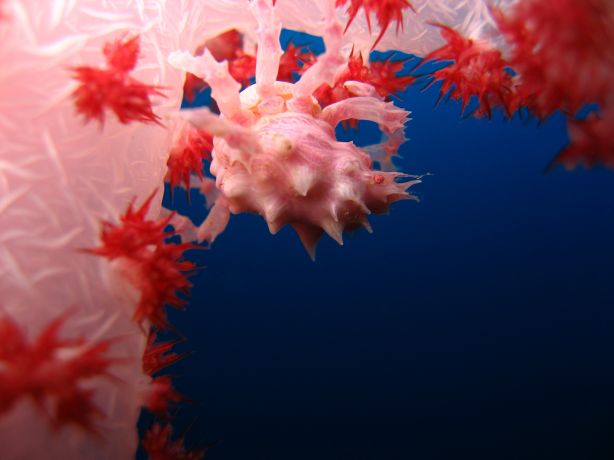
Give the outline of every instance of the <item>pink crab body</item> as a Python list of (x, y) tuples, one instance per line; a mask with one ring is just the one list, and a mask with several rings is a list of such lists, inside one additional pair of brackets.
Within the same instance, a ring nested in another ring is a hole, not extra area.
[[(366, 214), (385, 212), (391, 202), (411, 196), (404, 191), (416, 182), (397, 183), (395, 179), (403, 174), (391, 172), (374, 172), (371, 158), (351, 142), (337, 142), (334, 131), (336, 118), (328, 111), (321, 112), (314, 102), (313, 114), (294, 112), (288, 109), (292, 102), (292, 85), (278, 82), (275, 86), (277, 96), (284, 101), (278, 108), (278, 113), (260, 114), (258, 108), (259, 101), (255, 85), (241, 94), (241, 105), (254, 114), (256, 120), (251, 127), (261, 147), (260, 151), (246, 158), (237, 155), (223, 138), (216, 141), (211, 169), (232, 213), (253, 212), (263, 215), (272, 234), (287, 224), (293, 225), (309, 254), (314, 257), (315, 243), (323, 232), (342, 244), (342, 232), (362, 226), (370, 229)], [(391, 112), (392, 122), (402, 127), (405, 117), (405, 112), (387, 107)], [(375, 99), (364, 103), (380, 102)]]

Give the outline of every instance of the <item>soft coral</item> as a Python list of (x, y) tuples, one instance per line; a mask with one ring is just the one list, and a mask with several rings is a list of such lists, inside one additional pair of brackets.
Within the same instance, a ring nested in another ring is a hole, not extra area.
[(526, 0), (518, 3), (508, 11), (492, 10), (499, 28), (511, 48), (509, 63), (520, 76), (519, 93), (533, 113), (543, 118), (560, 109), (572, 115), (586, 103), (604, 103), (614, 89), (612, 78), (614, 71), (614, 54), (611, 49), (614, 38), (614, 8), (610, 0)]
[(403, 91), (416, 79), (409, 75), (402, 76), (397, 74), (402, 71), (407, 59), (397, 60), (392, 60), (393, 55), (382, 61), (373, 61), (365, 64), (362, 54), (351, 53), (346, 67), (335, 79), (333, 86), (325, 84), (319, 87), (314, 95), (323, 108), (334, 103), (355, 96), (347, 87), (346, 83), (352, 81), (362, 82), (371, 85), (379, 96), (387, 100), (392, 96)]
[(157, 220), (147, 218), (149, 208), (155, 192), (135, 211), (132, 202), (120, 219), (120, 223), (103, 222), (101, 237), (101, 246), (85, 251), (111, 260), (119, 259), (125, 262), (130, 283), (140, 291), (140, 298), (133, 316), (135, 321), (141, 325), (147, 320), (153, 325), (159, 328), (169, 328), (166, 318), (165, 304), (180, 309), (186, 302), (178, 297), (177, 292), (187, 293), (191, 286), (185, 274), (195, 268), (193, 263), (182, 259), (184, 251), (197, 247), (188, 243), (173, 243), (165, 241), (175, 234), (165, 228), (173, 218), (173, 214)]
[(42, 330), (34, 341), (28, 342), (25, 333), (14, 320), (4, 315), (0, 320), (0, 398), (0, 414), (7, 412), (21, 399), (30, 397), (41, 410), (47, 413), (56, 428), (68, 424), (75, 424), (88, 431), (95, 432), (94, 419), (105, 415), (93, 402), (94, 390), (82, 388), (82, 381), (101, 376), (109, 376), (108, 369), (114, 360), (106, 355), (112, 341), (108, 340), (95, 343), (88, 342), (85, 338), (60, 339), (59, 334), (60, 328), (66, 320), (65, 316), (52, 321)]
[(154, 96), (163, 96), (159, 87), (143, 83), (131, 77), (130, 73), (135, 67), (140, 49), (138, 36), (126, 39), (119, 39), (114, 42), (105, 44), (102, 50), (106, 60), (106, 67), (80, 66), (73, 68), (73, 78), (80, 84), (73, 93), (74, 102), (78, 112), (84, 116), (86, 121), (96, 120), (102, 125), (105, 120), (105, 113), (107, 109), (112, 110), (123, 125), (133, 121), (159, 123), (160, 119), (153, 111), (150, 98)]
[(472, 97), (476, 97), (478, 103), (475, 113), (477, 117), (487, 116), (491, 118), (493, 108), (502, 107), (509, 118), (520, 105), (520, 98), (516, 88), (516, 84), (508, 64), (499, 50), (480, 41), (465, 37), (450, 27), (440, 24), (434, 24), (441, 29), (441, 34), (446, 44), (425, 56), (422, 64), (435, 60), (449, 63), (444, 67), (432, 72), (432, 82), (441, 81), (440, 98), (447, 93), (453, 99), (461, 101), (463, 112)]
[(373, 49), (378, 44), (391, 23), (396, 22), (397, 33), (403, 26), (403, 12), (408, 9), (415, 11), (413, 6), (409, 0), (336, 0), (337, 7), (346, 5), (349, 1), (347, 12), (349, 18), (346, 28), (346, 31), (362, 7), (364, 11), (369, 29), (371, 29), (371, 14), (374, 13), (380, 28), (380, 33), (373, 45)]

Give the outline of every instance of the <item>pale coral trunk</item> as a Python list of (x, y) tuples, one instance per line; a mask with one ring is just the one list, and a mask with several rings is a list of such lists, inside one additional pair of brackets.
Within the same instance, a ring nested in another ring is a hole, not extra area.
[[(70, 425), (56, 430), (31, 402), (21, 401), (11, 412), (0, 417), (0, 457), (4, 459), (60, 458), (117, 459), (132, 458), (137, 444), (136, 425), (143, 389), (148, 381), (140, 365), (146, 337), (131, 319), (135, 302), (134, 293), (116, 275), (108, 262), (79, 251), (97, 245), (101, 219), (114, 221), (135, 196), (138, 204), (157, 187), (160, 191), (151, 212), (159, 212), (163, 181), (176, 113), (179, 109), (184, 75), (166, 63), (170, 51), (193, 50), (207, 39), (234, 26), (255, 40), (257, 20), (249, 14), (248, 0), (9, 0), (4, 2), (5, 17), (0, 21), (0, 312), (10, 314), (33, 338), (48, 322), (68, 310), (71, 314), (62, 332), (69, 336), (84, 336), (91, 340), (118, 338), (111, 354), (124, 360), (110, 369), (116, 379), (97, 378), (87, 382), (96, 390), (95, 402), (105, 414), (98, 422), (99, 438)], [(126, 32), (141, 34), (141, 57), (133, 76), (147, 84), (161, 85), (166, 98), (153, 98), (154, 110), (165, 126), (137, 123), (121, 126), (111, 113), (102, 128), (95, 123), (86, 124), (76, 112), (70, 95), (76, 86), (69, 69), (78, 65), (103, 65), (102, 45)], [(409, 18), (400, 39), (391, 28), (378, 47), (425, 54), (440, 44), (438, 31), (423, 25), (424, 18), (460, 24), (470, 11), (475, 15), (462, 25), (470, 30), (487, 30), (482, 1), (449, 1), (447, 7), (442, 0), (414, 2), (427, 14), (418, 21)], [(278, 0), (279, 17), (284, 27), (318, 34), (323, 14), (316, 8), (304, 8), (304, 0)], [(368, 49), (372, 40), (363, 17), (358, 17), (344, 41)]]
[[(85, 124), (73, 106), (71, 95), (75, 84), (70, 75), (72, 65), (102, 65), (102, 45), (125, 32), (140, 33), (142, 53), (134, 78), (163, 86), (166, 99), (153, 100), (156, 112), (166, 124), (173, 124), (164, 116), (179, 109), (183, 75), (166, 65), (166, 54), (177, 47), (191, 46), (188, 29), (182, 30), (180, 9), (167, 10), (163, 2), (136, 2), (124, 1), (33, 1), (8, 3), (8, 16), (0, 29), (0, 310), (12, 316), (33, 338), (45, 324), (67, 310), (71, 312), (61, 334), (84, 337), (90, 340), (119, 338), (110, 355), (127, 360), (110, 368), (116, 379), (98, 378), (86, 382), (96, 390), (95, 403), (106, 415), (98, 421), (99, 438), (69, 425), (54, 431), (48, 419), (26, 399), (0, 418), (1, 459), (64, 458), (133, 458), (137, 443), (135, 425), (140, 409), (141, 393), (147, 381), (140, 366), (145, 337), (131, 318), (135, 302), (128, 288), (123, 294), (106, 261), (78, 251), (98, 244), (101, 218), (114, 221), (133, 197), (143, 198), (162, 185), (171, 132), (163, 127), (138, 123), (120, 125), (111, 114), (102, 128), (95, 123)], [(155, 208), (159, 209), (160, 193)]]

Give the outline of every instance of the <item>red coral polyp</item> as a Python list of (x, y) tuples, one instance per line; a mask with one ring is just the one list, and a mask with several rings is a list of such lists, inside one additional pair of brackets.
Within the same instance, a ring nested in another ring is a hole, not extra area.
[(463, 36), (452, 28), (439, 24), (442, 37), (446, 40), (446, 44), (425, 56), (423, 63), (435, 60), (444, 62), (451, 61), (444, 67), (432, 72), (432, 82), (441, 81), (440, 98), (449, 93), (450, 99), (461, 100), (463, 112), (473, 96), (477, 99), (478, 105), (473, 115), (479, 117), (491, 117), (493, 108), (500, 107), (504, 110), (507, 116), (511, 117), (520, 104), (520, 99), (516, 90), (516, 84), (510, 71), (508, 63), (504, 60), (500, 51), (485, 44)]
[(347, 10), (349, 17), (346, 29), (347, 30), (361, 9), (363, 9), (370, 31), (371, 29), (371, 15), (374, 14), (380, 28), (380, 33), (372, 47), (375, 48), (391, 24), (396, 23), (397, 34), (403, 26), (403, 14), (405, 10), (411, 10), (415, 12), (415, 9), (409, 0), (336, 0), (336, 7), (344, 6), (349, 3)]
[(614, 87), (611, 76), (614, 71), (614, 54), (611, 47), (614, 42), (614, 6), (610, 0), (526, 0), (518, 3), (506, 14), (499, 10), (494, 10), (494, 15), (500, 30), (511, 48), (509, 62), (521, 77), (519, 91), (533, 113), (543, 118), (559, 109), (572, 115), (585, 104), (592, 102), (603, 104)]
[(173, 347), (179, 343), (179, 340), (175, 340), (159, 342), (156, 341), (157, 335), (155, 331), (150, 331), (148, 338), (147, 345), (142, 360), (143, 371), (148, 375), (152, 376), (167, 367), (179, 361), (185, 357), (185, 353), (178, 353), (171, 351)]
[(172, 385), (172, 381), (170, 376), (161, 376), (153, 379), (148, 388), (145, 396), (143, 405), (148, 411), (157, 416), (163, 418), (168, 418), (169, 412), (172, 407), (177, 405), (178, 403), (186, 401), (186, 398), (176, 391)]
[(81, 384), (86, 380), (102, 376), (110, 376), (108, 369), (114, 360), (106, 355), (112, 342), (109, 340), (91, 344), (85, 338), (59, 339), (59, 331), (66, 318), (62, 317), (51, 322), (42, 330), (33, 342), (28, 342), (25, 332), (8, 315), (0, 318), (0, 394), (0, 415), (9, 411), (19, 401), (24, 398), (31, 398), (39, 409), (46, 413), (55, 428), (70, 424), (76, 425), (87, 431), (96, 432), (94, 423), (96, 418), (103, 417), (104, 413), (93, 403), (94, 390), (82, 388)]
[(184, 251), (197, 247), (189, 243), (176, 244), (165, 241), (175, 233), (165, 229), (174, 215), (156, 220), (146, 218), (155, 191), (138, 210), (134, 211), (132, 202), (118, 224), (104, 222), (101, 234), (101, 246), (86, 251), (111, 260), (119, 259), (125, 262), (124, 267), (129, 280), (141, 294), (133, 316), (134, 320), (141, 326), (147, 321), (159, 328), (168, 328), (165, 309), (166, 304), (179, 309), (187, 302), (178, 296), (178, 292), (188, 294), (191, 284), (186, 277), (186, 273), (194, 270), (195, 266), (192, 262), (182, 260)]
[(562, 164), (568, 169), (573, 169), (576, 165), (581, 164), (588, 168), (601, 164), (614, 169), (614, 108), (601, 115), (593, 113), (585, 120), (571, 120), (568, 127), (570, 140), (570, 144), (564, 148), (555, 159), (551, 166)]
[(101, 247), (86, 250), (89, 252), (112, 260), (121, 257), (135, 259), (147, 256), (150, 247), (164, 244), (164, 240), (173, 235), (165, 230), (172, 218), (172, 214), (164, 219), (154, 220), (147, 218), (149, 207), (155, 195), (153, 192), (138, 209), (134, 210), (134, 202), (130, 203), (124, 214), (120, 216), (120, 223), (116, 224), (106, 221), (102, 222), (101, 241)]
[(103, 50), (107, 63), (107, 67), (78, 66), (72, 69), (74, 79), (80, 84), (73, 93), (74, 102), (78, 112), (83, 115), (86, 121), (96, 120), (102, 125), (105, 120), (106, 111), (110, 110), (116, 115), (121, 124), (126, 124), (134, 121), (148, 123), (159, 123), (160, 119), (152, 110), (151, 96), (163, 96), (159, 87), (143, 83), (133, 78), (129, 74), (136, 64), (139, 51), (138, 36), (126, 41), (119, 40), (104, 46)]
[(369, 65), (370, 74), (370, 78), (367, 82), (374, 86), (379, 95), (388, 100), (392, 96), (403, 92), (410, 85), (414, 83), (415, 77), (408, 75), (402, 76), (398, 75), (403, 69), (408, 59), (392, 61), (392, 54), (388, 59), (381, 61), (371, 61)]
[(126, 39), (121, 38), (113, 42), (104, 44), (103, 52), (108, 66), (116, 71), (126, 73), (131, 71), (135, 68), (140, 50), (140, 42), (138, 36), (134, 36), (126, 40)]
[(178, 293), (188, 294), (192, 285), (186, 278), (186, 273), (193, 271), (196, 267), (192, 262), (181, 260), (183, 253), (187, 250), (195, 247), (188, 243), (178, 244), (167, 243), (157, 246), (150, 254), (137, 260), (133, 260), (135, 273), (133, 280), (135, 287), (142, 293), (133, 317), (136, 322), (141, 325), (147, 320), (154, 326), (160, 329), (168, 329), (169, 325), (164, 307), (168, 305), (176, 309), (182, 309), (187, 301), (179, 297)]
[(191, 176), (196, 175), (201, 181), (204, 177), (203, 170), (203, 160), (211, 161), (211, 154), (213, 147), (213, 136), (208, 132), (194, 128), (192, 124), (186, 123), (179, 132), (171, 151), (167, 162), (168, 170), (166, 178), (173, 189), (182, 183), (189, 192), (190, 186)]
[(256, 69), (256, 57), (241, 50), (238, 50), (236, 57), (229, 61), (228, 65), (230, 74), (236, 81), (240, 83), (243, 88), (250, 86), (255, 75)]
[(176, 439), (173, 439), (172, 425), (155, 423), (144, 435), (142, 441), (142, 445), (150, 460), (198, 460), (203, 459), (207, 450), (206, 448), (190, 450), (186, 449), (184, 445), (185, 441), (185, 436), (180, 436)]
[(295, 76), (300, 77), (316, 60), (315, 54), (309, 50), (303, 47), (297, 46), (290, 41), (280, 59), (277, 81), (283, 81), (292, 83), (296, 80)]
[(107, 109), (111, 110), (117, 117), (120, 123), (126, 124), (133, 121), (159, 123), (160, 118), (153, 112), (150, 97), (155, 95), (162, 96), (157, 87), (145, 84), (112, 69), (99, 69), (87, 66), (82, 66), (74, 69), (74, 77), (80, 84), (73, 94), (77, 111), (83, 115), (86, 121), (96, 120), (102, 125), (105, 120), (105, 113)]
[(344, 85), (349, 81), (356, 81), (366, 83), (373, 86), (378, 95), (387, 100), (392, 96), (402, 92), (415, 81), (414, 77), (409, 75), (403, 76), (398, 75), (403, 69), (407, 59), (393, 61), (391, 55), (387, 60), (370, 62), (366, 65), (360, 53), (356, 55), (352, 52), (349, 58), (346, 69), (337, 76), (333, 86), (322, 85), (314, 94), (320, 105), (325, 107), (331, 104), (355, 96)]

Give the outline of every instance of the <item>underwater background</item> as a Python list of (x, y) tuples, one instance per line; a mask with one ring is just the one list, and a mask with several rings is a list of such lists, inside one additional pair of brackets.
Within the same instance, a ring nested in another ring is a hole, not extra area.
[[(206, 455), (212, 460), (239, 459), (299, 460), (392, 459), (614, 459), (614, 172), (603, 168), (543, 171), (567, 141), (563, 116), (554, 116), (541, 123), (527, 116), (506, 121), (498, 111), (490, 121), (461, 117), (460, 104), (450, 101), (435, 108), (439, 85), (424, 91), (416, 84), (400, 95), (400, 105), (413, 113), (405, 131), (410, 139), (402, 148), (399, 169), (410, 174), (430, 174), (412, 190), (421, 200), (395, 203), (389, 215), (370, 217), (374, 235), (361, 231), (346, 237), (343, 248), (325, 236), (318, 246), (316, 262), (312, 262), (289, 227), (272, 237), (260, 216), (238, 214), (209, 250), (192, 252), (191, 258), (204, 268), (191, 277), (194, 286), (186, 312), (171, 312), (171, 322), (189, 339), (180, 348), (194, 353), (169, 369), (178, 390), (193, 401), (176, 413), (191, 445), (216, 444)], [(176, 190), (172, 202), (168, 192), (164, 204), (189, 213), (198, 222), (207, 214), (196, 192), (188, 208), (183, 191)], [(356, 132), (339, 132), (340, 139), (354, 139), (360, 145), (379, 141), (379, 133), (367, 122)]]

